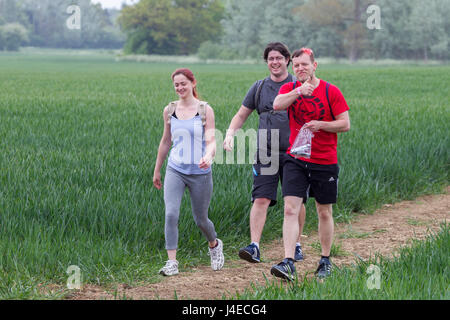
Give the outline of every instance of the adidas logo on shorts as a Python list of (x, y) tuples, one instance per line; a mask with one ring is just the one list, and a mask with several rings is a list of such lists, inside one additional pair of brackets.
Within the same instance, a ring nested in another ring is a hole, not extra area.
[(329, 180), (329, 182), (331, 182), (335, 181), (335, 180), (332, 176)]

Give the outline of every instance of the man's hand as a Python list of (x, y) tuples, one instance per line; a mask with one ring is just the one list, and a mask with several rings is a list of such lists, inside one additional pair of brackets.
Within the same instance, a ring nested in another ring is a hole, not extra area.
[(319, 131), (322, 127), (323, 122), (322, 121), (312, 120), (304, 125), (303, 128), (308, 129), (313, 132), (315, 132)]
[(307, 96), (311, 96), (315, 88), (310, 82), (311, 80), (310, 78), (309, 80), (303, 83), (302, 86), (299, 87), (297, 93), (301, 93), (301, 95)]
[(234, 145), (234, 136), (230, 135), (226, 135), (226, 136), (223, 143), (223, 147), (225, 150), (230, 151), (233, 149)]

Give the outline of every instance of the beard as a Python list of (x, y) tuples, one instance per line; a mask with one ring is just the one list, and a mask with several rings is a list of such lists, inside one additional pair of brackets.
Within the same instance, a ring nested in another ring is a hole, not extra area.
[(307, 81), (312, 79), (314, 77), (314, 73), (301, 73), (303, 74), (296, 75), (298, 80), (303, 83)]

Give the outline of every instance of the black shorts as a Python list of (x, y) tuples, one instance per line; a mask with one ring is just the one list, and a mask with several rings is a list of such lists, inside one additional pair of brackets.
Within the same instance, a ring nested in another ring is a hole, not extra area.
[(310, 197), (314, 197), (319, 204), (332, 204), (336, 203), (338, 194), (338, 184), (339, 168), (338, 164), (326, 165), (315, 164), (296, 159), (291, 156), (287, 155), (284, 162), (283, 171), (284, 173), (282, 187), (283, 197), (288, 196), (294, 196), (303, 198), (304, 201)]
[[(283, 180), (283, 176), (284, 166), (286, 160), (289, 156), (285, 153), (280, 153), (279, 158), (278, 168), (275, 173), (271, 174), (264, 173), (271, 167), (271, 163), (267, 164), (262, 164), (258, 161), (252, 166), (253, 176), (253, 184), (251, 201), (253, 202), (259, 198), (266, 198), (271, 200), (269, 207), (270, 206), (274, 206), (277, 202), (277, 196), (279, 180), (282, 184)], [(306, 203), (307, 197), (304, 198), (304, 203)], [(273, 167), (276, 169), (276, 166)]]

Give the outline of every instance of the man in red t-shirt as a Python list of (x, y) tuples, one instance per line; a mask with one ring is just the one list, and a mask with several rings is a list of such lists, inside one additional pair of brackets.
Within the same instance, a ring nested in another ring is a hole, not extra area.
[[(273, 106), (275, 110), (288, 110), (289, 124), (291, 132), (289, 141), (291, 145), (287, 151), (282, 188), (284, 200), (284, 211), (283, 238), (285, 253), (285, 259), (280, 263), (272, 267), (271, 272), (275, 276), (291, 280), (295, 272), (295, 268), (292, 262), (298, 231), (297, 217), (304, 198), (315, 197), (319, 222), (319, 237), (322, 248), (322, 254), (316, 274), (322, 278), (331, 274), (331, 263), (329, 258), (332, 244), (334, 229), (334, 223), (332, 215), (332, 204), (336, 203), (339, 169), (337, 158), (337, 132), (345, 132), (350, 129), (349, 108), (341, 92), (337, 87), (317, 78), (315, 74), (317, 67), (313, 51), (307, 47), (294, 51), (292, 57), (293, 69), (298, 81), (284, 84), (280, 89), (279, 94), (274, 101)], [(302, 126), (312, 131), (314, 135), (311, 144), (311, 154), (310, 158), (299, 157), (291, 153), (291, 147)]]

